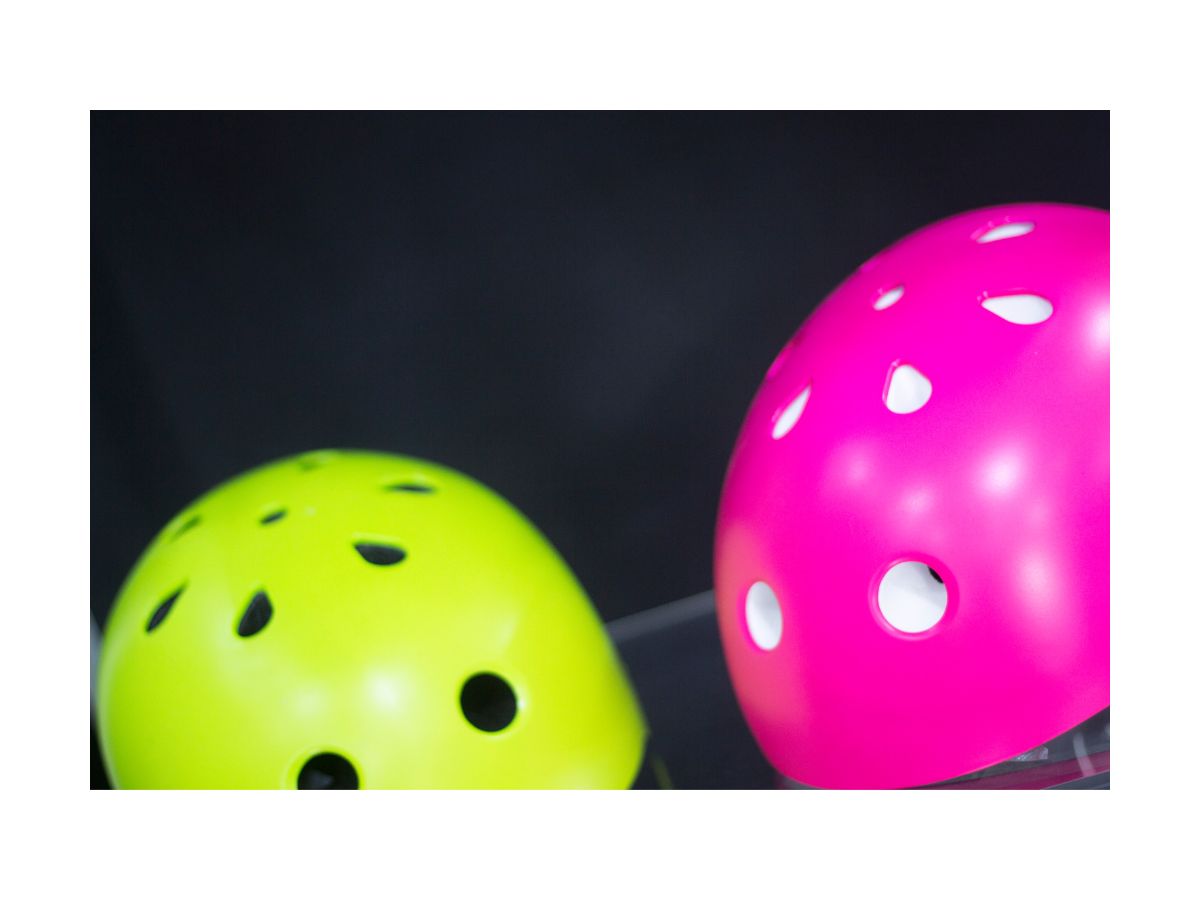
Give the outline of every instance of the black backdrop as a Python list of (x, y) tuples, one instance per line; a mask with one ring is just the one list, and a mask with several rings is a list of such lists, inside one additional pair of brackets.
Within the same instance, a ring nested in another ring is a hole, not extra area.
[(284, 454), (325, 446), (364, 447), (424, 456), (464, 470), (516, 502), (563, 552), (607, 620), (709, 588), (712, 528), (724, 466), (745, 409), (771, 358), (819, 300), (873, 252), (925, 223), (961, 210), (1002, 202), (1044, 199), (1108, 207), (1109, 114), (101, 114), (92, 116), (92, 611), (102, 623), (120, 582), (142, 548), (169, 516), (205, 489), (247, 467)]

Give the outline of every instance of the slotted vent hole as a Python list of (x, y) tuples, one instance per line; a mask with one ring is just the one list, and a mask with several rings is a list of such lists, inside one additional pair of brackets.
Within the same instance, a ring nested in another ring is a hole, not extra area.
[(334, 457), (332, 452), (322, 452), (301, 457), (297, 460), (297, 464), (301, 472), (308, 472), (324, 466), (331, 462)]
[(237, 634), (244, 638), (252, 636), (263, 630), (269, 622), (273, 614), (273, 607), (266, 591), (260, 590), (252, 596), (237, 626)]
[(890, 411), (899, 414), (908, 414), (920, 409), (930, 400), (932, 393), (932, 383), (925, 375), (912, 365), (906, 364), (896, 364), (890, 371), (885, 390), (885, 404)]
[(988, 228), (975, 238), (978, 243), (983, 244), (1023, 236), (1030, 233), (1034, 230), (1035, 224), (1029, 221), (1004, 223)]
[(388, 485), (385, 489), (390, 492), (417, 494), (429, 494), (434, 492), (435, 488), (429, 484), (412, 481), (406, 481)]
[(201, 517), (197, 514), (190, 517), (175, 530), (171, 537), (172, 541), (179, 539), (181, 536), (199, 525), (201, 521)]
[(151, 632), (160, 626), (171, 610), (177, 600), (184, 590), (186, 585), (181, 585), (160, 602), (151, 615), (146, 624), (145, 629), (147, 633)]
[(1053, 313), (1053, 305), (1046, 298), (1033, 294), (1010, 294), (1006, 295), (984, 297), (981, 304), (986, 310), (1010, 323), (1021, 325), (1033, 325), (1042, 323), (1049, 319)]
[(798, 422), (808, 403), (811, 393), (811, 384), (809, 384), (792, 400), (778, 411), (774, 417), (771, 434), (773, 439), (778, 440), (789, 434)]
[(374, 542), (359, 542), (354, 545), (355, 549), (364, 560), (372, 565), (379, 566), (391, 566), (399, 563), (405, 559), (407, 555), (403, 549), (397, 546)]
[(873, 303), (873, 308), (878, 311), (884, 310), (896, 304), (903, 296), (905, 290), (903, 285), (898, 285), (882, 293), (881, 293)]
[(766, 379), (771, 380), (776, 376), (786, 363), (792, 351), (796, 339), (793, 339), (788, 342), (772, 362), (766, 373)]

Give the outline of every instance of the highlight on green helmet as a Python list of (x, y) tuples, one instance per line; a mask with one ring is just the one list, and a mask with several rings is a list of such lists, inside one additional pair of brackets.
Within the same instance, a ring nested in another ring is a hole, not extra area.
[(110, 777), (118, 788), (330, 788), (629, 788), (643, 771), (646, 726), (623, 668), (586, 593), (549, 542), (514, 507), (488, 488), (449, 468), (413, 458), (363, 451), (319, 451), (277, 461), (232, 479), (185, 508), (153, 541), (125, 581), (105, 629), (97, 691), (99, 738)]

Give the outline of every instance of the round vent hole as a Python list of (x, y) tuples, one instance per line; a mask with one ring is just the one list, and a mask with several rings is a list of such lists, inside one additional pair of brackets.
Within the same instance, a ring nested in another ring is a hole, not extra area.
[(460, 705), (464, 716), (471, 725), (482, 731), (493, 733), (507, 728), (515, 718), (517, 711), (517, 699), (509, 683), (501, 677), (492, 673), (479, 673), (466, 680), (460, 694)]

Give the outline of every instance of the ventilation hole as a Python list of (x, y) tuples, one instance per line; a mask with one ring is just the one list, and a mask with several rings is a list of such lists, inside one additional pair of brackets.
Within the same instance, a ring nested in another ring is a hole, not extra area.
[(185, 586), (180, 586), (161, 602), (156, 608), (147, 622), (145, 628), (147, 633), (151, 632), (161, 624), (168, 614), (176, 601), (183, 591)]
[(301, 457), (297, 461), (298, 466), (302, 472), (307, 472), (321, 467), (329, 463), (333, 459), (334, 454), (330, 452), (325, 452), (321, 453), (316, 453)]
[(297, 790), (357, 790), (359, 785), (358, 775), (353, 765), (344, 757), (335, 753), (322, 753), (313, 756), (305, 763), (297, 777)]
[(974, 237), (977, 243), (987, 243), (1025, 235), (1033, 231), (1035, 226), (1033, 222), (1013, 222), (991, 227)]
[(752, 640), (761, 649), (769, 651), (775, 648), (780, 642), (783, 627), (781, 607), (774, 591), (766, 582), (753, 583), (746, 595), (745, 608), (746, 624)]
[(265, 591), (259, 591), (252, 598), (247, 606), (237, 627), (237, 634), (242, 637), (253, 636), (262, 630), (269, 622), (273, 613), (273, 608), (268, 596)]
[(903, 295), (905, 290), (903, 285), (898, 285), (879, 295), (872, 305), (875, 310), (884, 310), (890, 307), (900, 300)]
[(422, 483), (412, 482), (404, 482), (389, 485), (384, 489), (391, 492), (396, 492), (420, 494), (426, 494), (433, 493), (435, 489), (430, 485)]
[(1041, 296), (1030, 294), (1013, 294), (994, 297), (987, 297), (982, 300), (982, 306), (990, 312), (1011, 323), (1022, 325), (1040, 324), (1050, 318), (1053, 312), (1052, 303)]
[(893, 627), (902, 632), (912, 634), (924, 632), (936, 625), (943, 617), (947, 608), (948, 594), (943, 578), (932, 567), (918, 561), (905, 561), (893, 565), (885, 574), (878, 588), (878, 606), (883, 618)]
[(184, 534), (200, 524), (201, 518), (199, 515), (194, 515), (177, 528), (173, 534), (171, 540), (176, 540)]
[(883, 254), (882, 251), (864, 262), (859, 266), (857, 271), (864, 273), (874, 270), (878, 265)]
[(885, 388), (885, 404), (890, 411), (900, 414), (911, 413), (923, 407), (929, 400), (932, 394), (932, 385), (930, 380), (913, 366), (906, 364), (894, 364), (890, 371)]
[(783, 367), (791, 353), (794, 341), (789, 341), (772, 362), (765, 376), (767, 380), (773, 379)]
[(515, 718), (517, 710), (517, 699), (511, 687), (506, 680), (492, 673), (480, 673), (468, 678), (460, 692), (460, 705), (464, 716), (473, 727), (486, 732), (498, 732), (508, 727)]
[(401, 548), (389, 545), (370, 543), (358, 543), (354, 545), (356, 550), (365, 561), (373, 565), (382, 566), (389, 566), (397, 564), (406, 558), (406, 552)]
[(260, 520), (260, 524), (267, 525), (274, 523), (285, 517), (287, 512), (286, 509), (278, 509), (263, 516)]
[(777, 440), (788, 434), (794, 427), (806, 407), (811, 391), (811, 384), (809, 384), (788, 404), (776, 413), (772, 430), (772, 437)]

